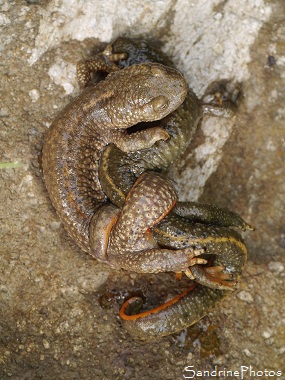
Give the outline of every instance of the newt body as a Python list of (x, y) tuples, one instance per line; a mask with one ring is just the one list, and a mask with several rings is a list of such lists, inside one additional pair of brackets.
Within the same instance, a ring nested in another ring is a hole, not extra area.
[(65, 228), (70, 235), (83, 250), (90, 253), (89, 240), (89, 227), (91, 219), (98, 208), (106, 199), (101, 187), (98, 177), (99, 160), (104, 147), (112, 142), (125, 151), (141, 149), (152, 145), (156, 140), (169, 138), (167, 134), (162, 128), (155, 128), (139, 132), (130, 136), (125, 129), (141, 121), (150, 121), (162, 118), (181, 104), (186, 94), (186, 85), (182, 75), (175, 70), (156, 64), (145, 64), (134, 66), (110, 74), (106, 79), (95, 86), (89, 87), (69, 104), (58, 116), (48, 131), (43, 149), (43, 164), (44, 180), (53, 204)]
[[(96, 86), (90, 86), (61, 112), (50, 128), (43, 149), (43, 168), (45, 182), (52, 202), (66, 230), (80, 248), (116, 268), (120, 267), (138, 272), (183, 271), (208, 287), (201, 287), (191, 296), (185, 293), (169, 307), (160, 307), (160, 313), (149, 312), (143, 317), (132, 318), (131, 324), (125, 314), (129, 331), (139, 338), (170, 334), (200, 319), (224, 294), (225, 290), (232, 287), (233, 279), (237, 278), (244, 264), (246, 251), (239, 235), (226, 241), (232, 230), (226, 229), (219, 230), (224, 243), (211, 236), (214, 227), (205, 226), (210, 240), (202, 242), (202, 235), (193, 240), (194, 222), (211, 223), (223, 226), (235, 226), (244, 229), (249, 227), (238, 215), (227, 211), (193, 203), (177, 203), (177, 195), (170, 181), (156, 173), (142, 173), (152, 170), (161, 172), (174, 162), (188, 144), (203, 113), (203, 105), (190, 90), (182, 106), (178, 109), (186, 94), (186, 83), (179, 72), (156, 63), (140, 63), (145, 59), (151, 61), (153, 54), (160, 62), (159, 56), (147, 47), (144, 54), (138, 58), (138, 48), (129, 40), (120, 39), (114, 45), (114, 57), (109, 51), (95, 63), (96, 68), (114, 72)], [(231, 265), (231, 254), (227, 262), (226, 250), (215, 254), (215, 247), (226, 247), (222, 245), (229, 244), (232, 255), (240, 258), (233, 270), (233, 276), (222, 272), (219, 262)], [(215, 256), (214, 262), (218, 269), (212, 273), (196, 264), (205, 264), (206, 260), (198, 256), (207, 250)], [(130, 135), (125, 130), (136, 123), (162, 119), (159, 125), (146, 130), (139, 129)], [(139, 64), (119, 70), (109, 61), (127, 55), (127, 64)], [(187, 311), (193, 303), (197, 303), (196, 317)], [(83, 83), (89, 80), (84, 71), (81, 76)], [(179, 227), (179, 239), (174, 235)], [(94, 68), (94, 62), (89, 62), (90, 67)], [(190, 274), (189, 265), (193, 270)], [(123, 46), (128, 46), (125, 52)]]
[[(141, 339), (150, 339), (160, 335), (169, 335), (195, 323), (203, 317), (227, 295), (234, 289), (232, 285), (237, 283), (246, 263), (247, 255), (247, 250), (243, 241), (239, 234), (235, 231), (226, 227), (217, 227), (196, 223), (192, 223), (185, 219), (172, 214), (161, 221), (158, 229), (153, 228), (153, 234), (158, 243), (165, 246), (180, 248), (193, 244), (197, 247), (204, 248), (206, 258), (212, 255), (211, 267), (207, 268), (197, 265), (191, 267), (191, 271), (198, 283), (165, 304), (152, 310), (140, 313), (136, 308), (135, 315), (132, 315), (133, 305), (141, 304), (141, 300), (136, 298), (128, 301), (124, 304), (120, 314), (123, 320), (125, 327), (132, 336)], [(220, 285), (228, 283), (229, 287), (220, 287)], [(225, 279), (221, 280), (224, 273)], [(125, 314), (127, 309), (129, 315)]]
[[(139, 229), (133, 228), (127, 236), (123, 223), (135, 224), (130, 218), (128, 201), (121, 213), (116, 207), (107, 203), (98, 176), (99, 161), (103, 150), (108, 144), (113, 143), (125, 153), (151, 147), (156, 141), (169, 138), (168, 133), (160, 127), (155, 127), (129, 134), (125, 130), (136, 123), (158, 120), (168, 115), (182, 103), (186, 95), (187, 89), (183, 76), (175, 69), (155, 63), (142, 63), (109, 74), (106, 79), (95, 86), (90, 86), (64, 109), (55, 120), (47, 134), (43, 150), (43, 169), (46, 186), (53, 204), (66, 230), (80, 248), (116, 268), (120, 267), (140, 272), (155, 272), (169, 270), (186, 270), (196, 253), (193, 247), (177, 250), (159, 248), (156, 242), (147, 236), (148, 229), (165, 215), (168, 209), (176, 203), (176, 194), (173, 185), (157, 176), (153, 180), (161, 183), (167, 194), (157, 193), (154, 198), (151, 194), (139, 198), (137, 207), (152, 200), (156, 205), (157, 213), (151, 213), (143, 219)], [(133, 199), (140, 195), (141, 186), (133, 194)], [(173, 263), (165, 268), (164, 261), (169, 260)], [(135, 252), (141, 256), (136, 260), (131, 254)], [(106, 61), (104, 56), (99, 62), (100, 66)], [(145, 244), (139, 243), (148, 240), (147, 249)], [(106, 64), (103, 68), (108, 69), (110, 65)]]

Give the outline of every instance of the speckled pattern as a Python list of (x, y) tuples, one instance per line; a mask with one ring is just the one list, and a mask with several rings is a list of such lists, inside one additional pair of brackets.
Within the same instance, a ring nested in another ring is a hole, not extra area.
[(90, 74), (99, 71), (105, 71), (109, 73), (119, 70), (119, 67), (115, 63), (116, 61), (121, 60), (126, 58), (126, 53), (118, 54), (112, 54), (112, 45), (108, 45), (102, 53), (97, 54), (95, 59), (89, 60), (82, 60), (77, 63), (77, 80), (80, 87), (83, 88), (87, 87), (88, 85), (92, 83), (92, 78)]
[[(180, 330), (195, 323), (204, 316), (228, 294), (230, 289), (233, 290), (232, 285), (237, 282), (244, 268), (247, 257), (247, 250), (242, 239), (239, 234), (235, 231), (225, 227), (208, 226), (203, 224), (195, 223), (191, 223), (186, 219), (173, 215), (164, 218), (157, 229), (154, 226), (153, 233), (155, 238), (161, 245), (179, 248), (192, 245), (203, 249), (207, 257), (214, 256), (211, 266), (215, 268), (221, 268), (222, 272), (220, 274), (216, 271), (217, 276), (215, 285), (215, 278), (207, 278), (207, 274), (198, 266), (191, 267), (196, 281), (204, 286), (199, 285), (186, 291), (167, 303), (147, 313), (137, 314), (130, 317), (120, 313), (124, 320), (124, 325), (129, 332), (133, 336), (140, 339), (152, 339), (160, 335), (167, 335)], [(221, 280), (222, 273), (226, 274), (227, 279), (224, 281)], [(132, 303), (130, 303), (130, 309), (128, 313), (132, 314)]]
[[(196, 130), (197, 126), (203, 115), (203, 109), (200, 101), (189, 87), (186, 97), (182, 105), (166, 117), (159, 121), (159, 125), (165, 129), (170, 139), (157, 141), (150, 149), (138, 150), (133, 152), (125, 153), (116, 148), (113, 144), (109, 144), (103, 153), (99, 169), (100, 173), (100, 181), (105, 193), (116, 205), (122, 207), (126, 195), (129, 191), (136, 179), (144, 172), (150, 170), (162, 171), (166, 169), (176, 161), (183, 153), (191, 141)], [(114, 53), (123, 53), (127, 55), (127, 59), (121, 60), (118, 63), (119, 67), (124, 68), (130, 65), (139, 64), (143, 62), (158, 62), (172, 67), (173, 63), (160, 50), (155, 48), (150, 44), (143, 40), (138, 40), (120, 37), (112, 43)]]
[(43, 167), (45, 183), (54, 206), (67, 231), (79, 247), (85, 251), (90, 253), (89, 240), (89, 228), (91, 219), (97, 208), (104, 202), (105, 197), (98, 179), (98, 163), (102, 150), (108, 143), (113, 142), (124, 151), (130, 151), (149, 147), (158, 140), (167, 138), (168, 134), (159, 127), (137, 132), (130, 136), (124, 129), (142, 121), (150, 121), (159, 119), (171, 112), (181, 104), (186, 94), (186, 84), (181, 74), (174, 69), (157, 64), (146, 63), (115, 72), (109, 75), (106, 80), (102, 81), (97, 85), (89, 87), (63, 110), (56, 119), (47, 134), (43, 150)]
[(110, 234), (107, 256), (109, 262), (116, 266), (120, 266), (126, 269), (138, 272), (155, 273), (169, 271), (185, 271), (191, 264), (192, 259), (202, 252), (193, 250), (192, 244), (181, 248), (160, 248), (152, 236), (150, 229), (167, 215), (176, 203), (177, 196), (172, 183), (166, 178), (157, 173), (149, 172), (141, 175), (127, 196), (125, 204), (116, 223), (113, 228)]
[[(116, 206), (123, 206), (122, 212), (111, 233), (108, 250), (108, 261), (122, 266), (127, 269), (134, 269), (139, 272), (156, 273), (163, 270), (174, 271), (182, 271), (202, 285), (219, 291), (212, 298), (205, 287), (205, 294), (199, 289), (198, 293), (202, 295), (201, 302), (196, 302), (196, 288), (193, 295), (181, 295), (178, 302), (174, 300), (151, 311), (129, 317), (123, 310), (134, 303), (131, 299), (125, 303), (120, 313), (133, 336), (146, 339), (160, 335), (170, 334), (196, 322), (199, 318), (204, 316), (226, 293), (221, 290), (232, 290), (243, 267), (247, 254), (246, 248), (239, 235), (225, 226), (235, 226), (241, 229), (251, 228), (238, 214), (212, 205), (204, 205), (193, 202), (179, 203), (174, 209), (174, 213), (165, 212), (168, 197), (171, 202), (170, 182), (166, 178), (150, 172), (141, 176), (129, 192), (135, 177), (145, 170), (153, 169), (162, 170), (172, 163), (188, 144), (201, 114), (201, 104), (190, 90), (183, 105), (162, 122), (170, 136), (169, 140), (156, 143), (153, 147), (139, 152), (124, 153), (111, 144), (104, 150), (100, 164), (100, 181), (105, 192)], [(146, 43), (120, 38), (112, 44), (119, 51), (127, 52), (129, 64), (135, 63), (140, 59), (151, 59), (154, 55), (160, 58), (157, 51), (149, 47)], [(205, 264), (207, 261), (197, 257), (193, 259), (194, 254), (204, 253), (224, 256), (223, 264), (206, 269), (194, 264)], [(153, 239), (151, 231), (159, 245), (169, 249), (150, 249)], [(230, 254), (227, 263), (227, 253), (233, 251), (237, 258), (232, 266)], [(182, 248), (188, 249), (188, 261), (186, 255), (182, 256)], [(161, 218), (153, 225), (158, 211), (158, 216), (163, 215), (165, 219)], [(160, 316), (165, 327), (158, 326)], [(195, 307), (195, 318), (190, 310)], [(194, 249), (198, 246), (202, 252)], [(147, 233), (147, 228), (154, 227)], [(187, 266), (193, 266), (190, 270)]]

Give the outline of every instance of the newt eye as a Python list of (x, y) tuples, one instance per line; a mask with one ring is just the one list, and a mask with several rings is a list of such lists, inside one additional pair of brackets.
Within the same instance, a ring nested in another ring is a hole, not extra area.
[(169, 103), (168, 98), (164, 96), (158, 96), (152, 100), (152, 104), (154, 111), (160, 111), (164, 110), (168, 107)]
[(158, 77), (156, 76), (161, 76), (165, 74), (165, 71), (160, 67), (156, 66), (152, 66), (151, 69), (151, 71), (152, 75)]

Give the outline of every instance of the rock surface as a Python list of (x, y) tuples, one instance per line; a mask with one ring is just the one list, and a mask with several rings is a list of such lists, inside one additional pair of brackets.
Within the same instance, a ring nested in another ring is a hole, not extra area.
[[(0, 115), (1, 153), (0, 173), (1, 181), (0, 329), (0, 379), (177, 379), (188, 373), (183, 367), (197, 371), (212, 370), (217, 366), (219, 370), (241, 371), (241, 366), (252, 367), (252, 371), (263, 371), (263, 378), (267, 378), (265, 371), (283, 371), (279, 379), (285, 379), (285, 311), (284, 294), (285, 238), (284, 215), (285, 181), (284, 82), (285, 51), (284, 2), (280, 0), (266, 2), (262, 0), (223, 1), (215, 0), (140, 1), (112, 0), (97, 2), (90, 0), (28, 0), (4, 1), (0, 2), (1, 96)], [(210, 118), (204, 121), (187, 152), (170, 172), (182, 199), (197, 199), (233, 209), (256, 227), (256, 231), (245, 236), (249, 251), (249, 261), (238, 289), (208, 316), (187, 331), (149, 343), (134, 342), (120, 325), (118, 311), (127, 291), (143, 293), (149, 305), (155, 305), (181, 290), (188, 282), (184, 279), (178, 286), (171, 274), (145, 276), (110, 270), (79, 251), (66, 235), (51, 205), (41, 178), (40, 153), (45, 132), (58, 111), (71, 100), (78, 90), (75, 78), (75, 65), (78, 60), (88, 56), (119, 35), (142, 37), (159, 41), (167, 53), (171, 55), (193, 89), (200, 97), (212, 81), (224, 79), (241, 84), (242, 99), (234, 122)]]

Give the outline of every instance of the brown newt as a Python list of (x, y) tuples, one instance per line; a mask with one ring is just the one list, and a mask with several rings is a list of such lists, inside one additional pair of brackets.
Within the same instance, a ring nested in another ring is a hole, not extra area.
[[(148, 242), (148, 248), (141, 251), (136, 243), (153, 224), (158, 222), (176, 202), (176, 195), (172, 185), (168, 182), (164, 188), (168, 190), (171, 197), (158, 192), (156, 196), (158, 213), (150, 216), (152, 223), (146, 217), (139, 229), (133, 229), (128, 242), (124, 228), (119, 228), (122, 220), (129, 220), (127, 214), (128, 204), (118, 218), (118, 209), (107, 202), (98, 177), (99, 162), (103, 149), (111, 142), (122, 151), (129, 152), (149, 148), (157, 141), (169, 138), (169, 134), (162, 128), (158, 126), (128, 134), (126, 129), (137, 123), (158, 120), (166, 116), (180, 106), (186, 96), (187, 88), (184, 78), (177, 70), (160, 64), (147, 62), (114, 71), (98, 84), (89, 86), (62, 111), (52, 124), (46, 136), (42, 156), (44, 179), (51, 200), (66, 230), (80, 248), (115, 268), (124, 268), (139, 272), (172, 270), (169, 264), (165, 270), (164, 260), (171, 257), (173, 271), (186, 270), (196, 253), (192, 246), (178, 250), (159, 248), (154, 240)], [(118, 58), (118, 54), (112, 55), (109, 46), (92, 64), (93, 68), (104, 70), (114, 70), (112, 60)], [(115, 248), (115, 242), (121, 239), (126, 244), (125, 251), (122, 244)], [(139, 260), (131, 256), (129, 251), (140, 252)], [(79, 70), (79, 79), (84, 80), (84, 71)], [(117, 232), (109, 235), (112, 227)], [(110, 249), (106, 250), (108, 242)], [(133, 243), (133, 250), (129, 249)], [(135, 190), (133, 198), (137, 194)]]

